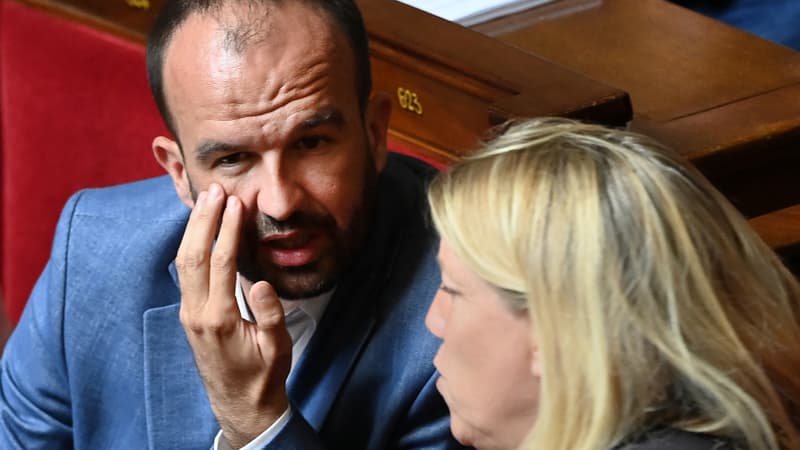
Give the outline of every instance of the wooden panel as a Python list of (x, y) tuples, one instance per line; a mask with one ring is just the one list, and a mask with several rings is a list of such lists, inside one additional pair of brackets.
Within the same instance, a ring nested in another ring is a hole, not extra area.
[[(373, 71), (375, 75), (374, 90), (389, 93), (394, 103), (391, 124), (393, 136), (406, 144), (413, 143), (417, 152), (433, 155), (438, 159), (445, 160), (450, 159), (460, 149), (464, 150), (474, 147), (480, 136), (480, 132), (488, 126), (487, 106), (488, 102), (485, 98), (467, 93), (449, 85), (400, 67), (393, 66), (390, 62), (380, 58), (373, 58)], [(440, 123), (435, 129), (426, 123)], [(450, 114), (452, 110), (462, 111), (459, 115)]]
[(621, 88), (630, 93), (634, 111), (631, 128), (654, 136), (690, 158), (745, 215), (756, 216), (800, 203), (800, 185), (797, 181), (800, 143), (800, 54), (662, 0), (564, 0), (475, 27), (500, 39), (605, 83)]
[[(800, 55), (790, 49), (772, 43), (662, 0), (607, 0), (568, 6), (569, 2), (558, 2), (550, 8), (566, 8), (560, 16), (550, 12), (546, 20), (540, 20), (516, 31), (494, 34), (503, 41), (525, 48), (540, 56), (614, 86), (623, 88), (631, 94), (635, 115), (658, 121), (664, 121), (712, 108), (797, 83), (800, 76)], [(492, 33), (491, 28), (499, 26), (496, 22), (477, 28)], [(528, 12), (538, 15), (548, 14), (545, 9), (534, 9)]]
[(766, 215), (751, 219), (750, 223), (754, 228), (771, 247), (778, 248), (786, 248), (800, 246), (800, 205), (795, 206)]
[(631, 125), (633, 129), (651, 135), (685, 153), (710, 180), (747, 216), (756, 216), (800, 203), (800, 83), (667, 122), (659, 123), (635, 118)]
[[(630, 101), (626, 93), (498, 41), (392, 0), (363, 0), (359, 2), (369, 33), (376, 90), (384, 91), (396, 100), (390, 133), (393, 142), (439, 161), (449, 161), (471, 148), (488, 127), (512, 116), (559, 115), (577, 117), (611, 125), (624, 125), (632, 116)], [(74, 17), (142, 42), (163, 0), (25, 0), (30, 3)], [(403, 108), (404, 97), (413, 95), (422, 108)]]

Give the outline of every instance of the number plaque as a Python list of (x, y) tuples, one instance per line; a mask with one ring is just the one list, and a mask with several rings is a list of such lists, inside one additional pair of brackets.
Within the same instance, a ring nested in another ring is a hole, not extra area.
[(414, 92), (410, 90), (403, 87), (398, 87), (397, 92), (398, 100), (401, 108), (417, 114), (422, 116), (423, 112), (423, 108), (419, 96)]
[(144, 10), (148, 10), (150, 7), (150, 1), (148, 0), (126, 0), (126, 4), (131, 7)]

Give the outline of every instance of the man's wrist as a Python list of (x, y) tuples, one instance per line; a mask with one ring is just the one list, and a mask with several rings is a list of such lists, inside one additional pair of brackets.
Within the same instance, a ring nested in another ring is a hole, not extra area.
[(245, 402), (228, 403), (224, 408), (214, 407), (220, 404), (212, 400), (211, 405), (225, 438), (234, 449), (243, 447), (272, 426), (284, 415), (289, 408), (289, 403), (284, 390), (279, 392), (261, 393), (260, 397), (269, 399), (267, 403), (259, 405), (255, 403)]
[(240, 450), (254, 450), (261, 449), (272, 441), (282, 430), (292, 417), (292, 409), (289, 405), (281, 416), (276, 420), (265, 430), (253, 438), (240, 445), (236, 443), (229, 441), (228, 437), (222, 429), (215, 438), (213, 450), (233, 450), (238, 448)]

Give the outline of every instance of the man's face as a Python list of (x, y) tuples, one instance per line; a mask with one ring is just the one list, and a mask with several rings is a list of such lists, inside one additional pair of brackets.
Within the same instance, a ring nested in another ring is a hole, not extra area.
[(180, 197), (192, 207), (197, 193), (218, 182), (227, 194), (239, 197), (244, 204), (246, 217), (239, 251), (238, 270), (248, 281), (268, 280), (282, 298), (302, 298), (316, 295), (331, 288), (365, 237), (370, 195), (385, 158), (385, 136), (389, 106), (371, 102), (365, 114), (358, 105), (353, 57), (345, 37), (339, 35), (325, 17), (293, 1), (261, 12), (256, 33), (241, 46), (231, 44), (230, 30), (254, 11), (230, 6), (215, 15), (191, 15), (175, 34), (165, 54), (164, 77), (166, 96), (181, 147), (166, 138), (156, 138), (153, 151), (172, 176)]

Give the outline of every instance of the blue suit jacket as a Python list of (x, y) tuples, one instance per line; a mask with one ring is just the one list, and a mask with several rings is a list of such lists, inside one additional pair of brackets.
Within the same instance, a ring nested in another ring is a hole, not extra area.
[[(80, 192), (69, 200), (60, 219), (50, 259), (4, 352), (0, 388), (0, 449), (69, 449), (209, 449), (218, 429), (178, 316), (180, 298), (173, 262), (190, 211), (177, 198), (169, 178), (163, 177), (121, 186)], [(393, 156), (379, 180), (376, 219), (361, 255), (339, 285), (307, 349), (288, 380), (288, 392), (296, 414), (268, 448), (281, 449), (377, 449), (458, 448), (450, 437), (447, 410), (434, 385), (436, 374), (431, 362), (439, 342), (424, 329), (423, 318), (441, 278), (435, 260), (437, 242), (426, 223), (422, 182), (428, 169), (409, 159)]]

